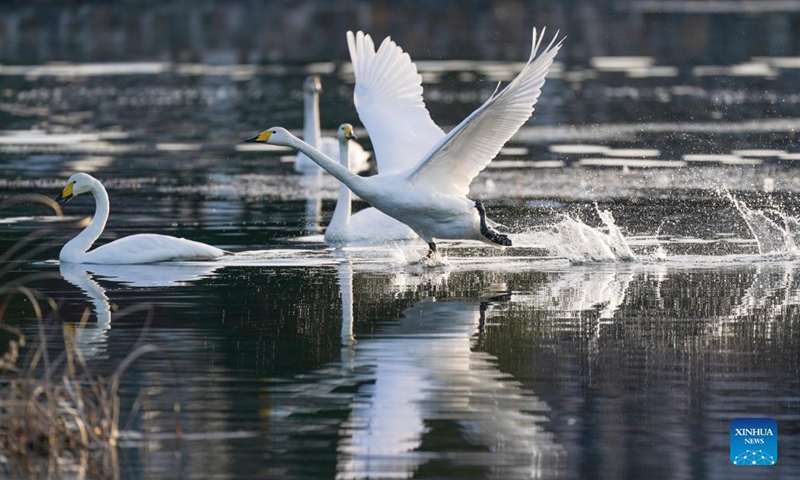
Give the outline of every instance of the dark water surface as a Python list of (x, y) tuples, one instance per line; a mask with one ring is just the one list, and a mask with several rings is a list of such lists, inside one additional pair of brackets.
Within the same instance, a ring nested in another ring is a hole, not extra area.
[[(88, 171), (106, 183), (111, 199), (111, 217), (101, 243), (130, 233), (151, 232), (187, 237), (237, 252), (219, 261), (139, 266), (74, 266), (55, 263), (64, 233), (48, 233), (36, 243), (45, 247), (12, 274), (50, 273), (55, 276), (30, 285), (63, 303), (52, 333), (91, 310), (90, 322), (73, 334), (96, 373), (112, 373), (147, 327), (146, 340), (168, 352), (140, 358), (122, 379), (125, 411), (144, 391), (146, 411), (133, 417), (121, 447), (118, 466), (121, 478), (797, 478), (800, 467), (800, 216), (797, 131), (800, 126), (795, 70), (763, 58), (751, 76), (684, 66), (652, 71), (630, 59), (621, 67), (560, 67), (549, 81), (533, 118), (471, 189), (513, 233), (516, 246), (503, 252), (469, 244), (443, 244), (447, 264), (430, 268), (414, 262), (426, 251), (422, 244), (336, 250), (324, 246), (319, 236), (334, 207), (336, 184), (329, 179), (302, 179), (291, 170), (292, 151), (250, 151), (238, 141), (274, 124), (301, 127), (300, 82), (308, 69), (172, 64), (152, 71), (137, 63), (100, 71), (58, 70), (56, 66), (4, 74), (0, 105), (0, 201), (24, 192), (56, 196), (71, 172)], [(519, 67), (508, 63), (423, 63), (428, 103), (434, 118), (448, 130)], [(734, 468), (728, 457), (729, 423), (734, 417), (773, 417), (779, 424), (779, 462), (770, 468)], [(56, 223), (45, 206), (23, 202), (0, 210), (0, 252), (34, 230)], [(323, 76), (323, 128), (330, 132), (342, 121), (356, 122), (347, 72)], [(33, 336), (37, 324), (22, 303), (4, 319)], [(92, 198), (80, 197), (64, 208), (71, 220), (93, 213)], [(173, 402), (180, 399), (184, 440), (174, 442)], [(136, 306), (153, 306), (150, 324), (145, 311), (118, 315)], [(603, 223), (602, 212), (613, 213), (613, 222)]]

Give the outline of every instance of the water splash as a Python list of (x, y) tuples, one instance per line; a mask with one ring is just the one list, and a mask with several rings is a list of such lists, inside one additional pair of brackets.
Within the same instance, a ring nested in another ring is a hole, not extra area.
[[(725, 196), (730, 200), (742, 217), (756, 241), (759, 255), (800, 257), (800, 248), (798, 248), (798, 240), (800, 240), (800, 220), (790, 216), (777, 208), (762, 210), (751, 208), (743, 201), (736, 199), (729, 191), (724, 191)], [(774, 218), (780, 218), (780, 223)]]
[(587, 225), (579, 218), (567, 215), (558, 223), (553, 226), (549, 235), (544, 235), (541, 240), (545, 247), (555, 254), (566, 258), (572, 263), (608, 262), (631, 261), (637, 260), (637, 256), (632, 250), (622, 232), (616, 224), (612, 213), (607, 210), (602, 210), (595, 205), (596, 210), (607, 231)]

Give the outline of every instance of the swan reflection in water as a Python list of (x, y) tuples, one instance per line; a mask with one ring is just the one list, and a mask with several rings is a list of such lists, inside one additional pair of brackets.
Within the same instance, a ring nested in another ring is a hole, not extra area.
[[(315, 430), (306, 416), (322, 409), (348, 412), (346, 420), (338, 419), (337, 478), (408, 478), (430, 460), (445, 461), (455, 465), (490, 469), (496, 477), (533, 476), (553, 468), (565, 452), (544, 427), (548, 406), (507, 374), (499, 370), (497, 357), (475, 349), (494, 303), (510, 300), (505, 286), (494, 288), (484, 297), (441, 300), (432, 295), (404, 310), (400, 317), (369, 336), (355, 336), (353, 326), (353, 265), (345, 260), (336, 267), (342, 301), (341, 360), (296, 380), (271, 387), (269, 394), (272, 402), (270, 433), (279, 437), (309, 434)], [(438, 437), (456, 431), (457, 441), (450, 452), (426, 451), (425, 439)], [(423, 273), (404, 277), (404, 285), (416, 280), (434, 289), (448, 277)], [(327, 428), (328, 422), (322, 422), (318, 428)], [(283, 448), (292, 442), (279, 442)], [(303, 422), (303, 428), (298, 431), (298, 422)]]
[(214, 273), (221, 265), (205, 263), (167, 263), (128, 265), (111, 265), (77, 264), (63, 262), (59, 264), (60, 273), (65, 280), (79, 289), (88, 297), (97, 320), (95, 324), (88, 324), (75, 328), (75, 344), (86, 358), (93, 358), (107, 354), (107, 338), (112, 322), (112, 305), (104, 288), (96, 281), (98, 277), (127, 286), (143, 288), (177, 286), (206, 277)]

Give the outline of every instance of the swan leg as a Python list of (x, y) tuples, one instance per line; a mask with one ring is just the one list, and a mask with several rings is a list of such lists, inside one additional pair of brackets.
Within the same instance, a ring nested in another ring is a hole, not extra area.
[(429, 250), (428, 255), (427, 253), (426, 258), (430, 258), (437, 253), (437, 248), (435, 243), (431, 241), (432, 242), (428, 242)]
[(512, 244), (511, 239), (506, 235), (500, 233), (487, 226), (486, 219), (486, 214), (484, 205), (480, 201), (476, 201), (475, 205), (480, 217), (480, 231), (483, 236), (493, 243), (503, 246), (511, 246)]

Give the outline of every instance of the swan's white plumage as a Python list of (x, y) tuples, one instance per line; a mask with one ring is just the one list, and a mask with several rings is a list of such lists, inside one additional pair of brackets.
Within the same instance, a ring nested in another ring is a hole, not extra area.
[[(366, 208), (351, 216), (351, 190), (342, 182), (333, 216), (324, 236), (326, 242), (334, 244), (383, 244), (388, 242), (410, 240), (418, 238), (416, 234), (406, 225), (372, 207)], [(339, 148), (339, 159), (342, 166), (349, 169), (349, 154), (350, 146), (354, 143), (348, 139), (352, 134), (352, 126), (348, 124), (342, 124), (337, 133)]]
[(544, 33), (538, 37), (534, 28), (531, 56), (522, 71), (499, 93), (494, 95), (450, 132), (429, 152), (409, 174), (409, 180), (418, 185), (426, 185), (442, 193), (457, 195), (468, 195), (470, 182), (487, 166), (505, 144), (531, 116), (550, 67), (563, 42), (555, 43), (556, 35), (540, 56), (536, 58)]
[(408, 54), (387, 37), (376, 52), (371, 37), (359, 31), (355, 34), (347, 31), (347, 40), (356, 80), (354, 102), (360, 119), (367, 129), (373, 145), (379, 174), (388, 174), (403, 171), (415, 165), (445, 134), (432, 120), (423, 100), (422, 79)]
[[(488, 218), (483, 226), (478, 204), (467, 197), (469, 183), (491, 160), (501, 147), (531, 115), (546, 75), (562, 43), (552, 44), (536, 59), (540, 40), (534, 28), (532, 56), (525, 67), (503, 91), (494, 95), (447, 136), (441, 139), (426, 152), (419, 155), (413, 167), (394, 173), (381, 172), (381, 155), (395, 156), (405, 162), (409, 149), (419, 148), (421, 134), (432, 138), (438, 129), (429, 117), (420, 96), (419, 77), (409, 74), (409, 85), (395, 85), (393, 81), (403, 73), (393, 71), (391, 62), (378, 62), (380, 51), (375, 53), (369, 38), (362, 33), (348, 35), (350, 50), (355, 53), (354, 66), (361, 74), (356, 83), (356, 96), (360, 95), (359, 113), (372, 139), (379, 162), (379, 174), (368, 178), (357, 176), (332, 159), (280, 127), (274, 127), (248, 140), (292, 147), (301, 150), (363, 199), (382, 212), (411, 227), (430, 247), (429, 255), (435, 252), (435, 239), (468, 239), (481, 241), (494, 246), (511, 246), (510, 238), (490, 229), (493, 224)], [(397, 65), (403, 65), (404, 56), (400, 54)], [(381, 65), (370, 70), (364, 65)], [(392, 86), (384, 90), (375, 86)]]
[(210, 259), (222, 256), (226, 253), (218, 248), (191, 240), (156, 234), (138, 234), (116, 240), (91, 251), (87, 251), (103, 232), (109, 215), (109, 201), (107, 192), (101, 183), (93, 177), (84, 173), (78, 173), (71, 176), (59, 200), (67, 201), (74, 196), (89, 192), (94, 196), (96, 205), (95, 215), (89, 225), (77, 236), (65, 244), (60, 253), (59, 258), (61, 262), (89, 264), (132, 264), (151, 263), (182, 259)]
[(65, 259), (65, 254), (60, 255), (60, 260), (75, 263), (98, 264), (140, 264), (153, 263), (174, 260), (209, 259), (224, 255), (224, 251), (209, 245), (187, 239), (157, 234), (135, 234), (114, 241), (77, 256), (73, 259)]

